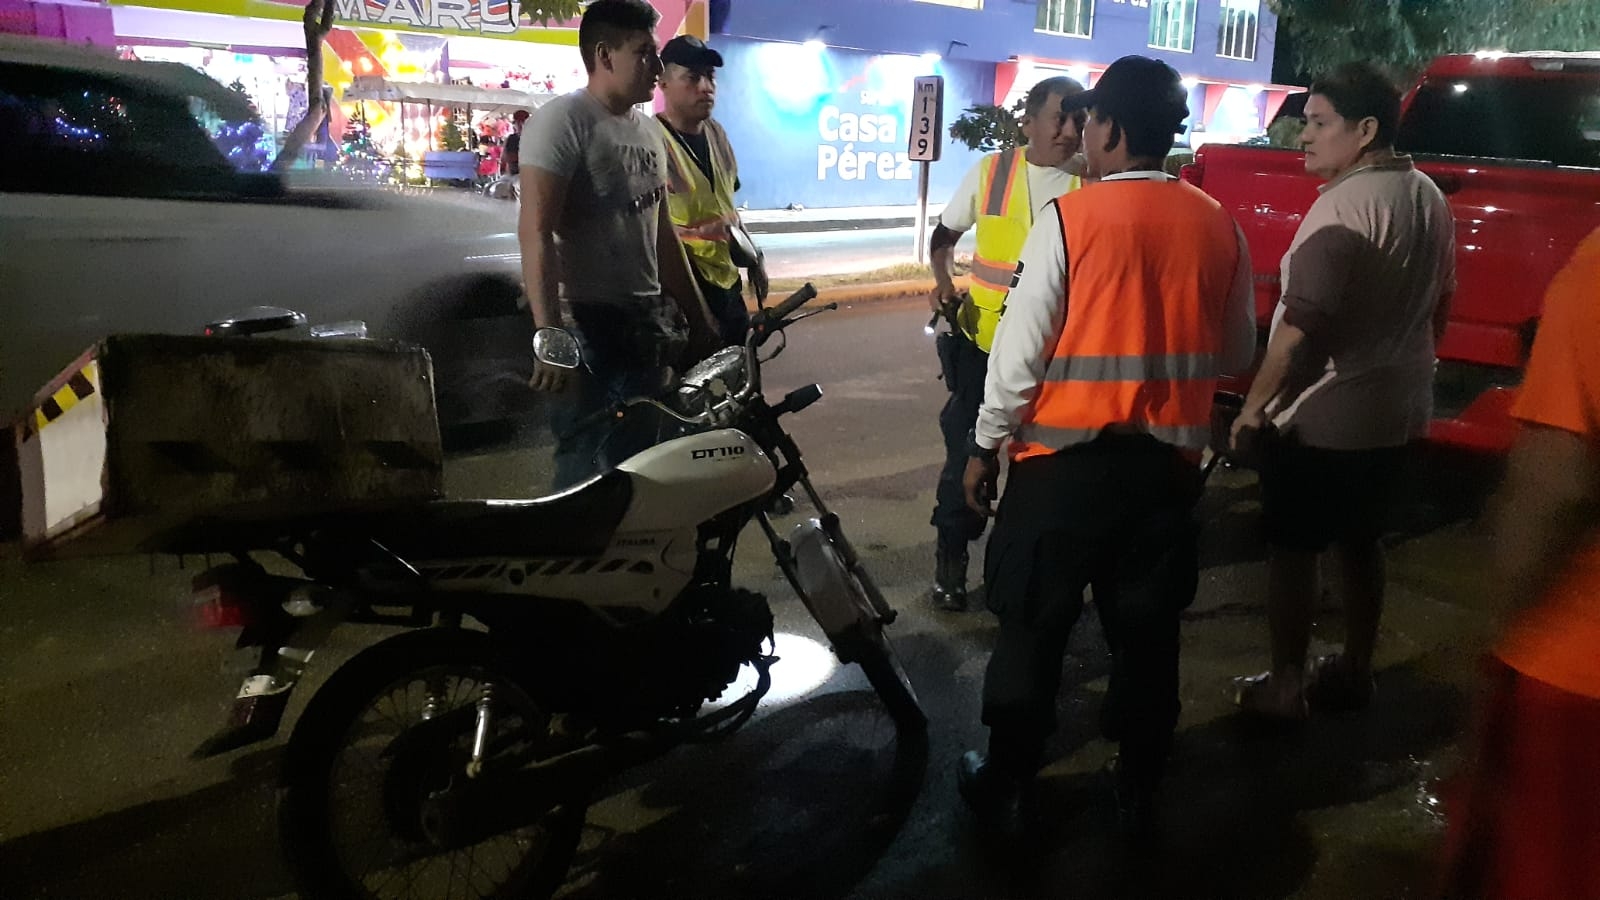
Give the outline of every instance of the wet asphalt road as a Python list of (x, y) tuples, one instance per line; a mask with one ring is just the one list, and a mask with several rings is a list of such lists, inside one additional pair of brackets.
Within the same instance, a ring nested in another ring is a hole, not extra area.
[[(1488, 621), (1473, 599), (1486, 546), (1469, 515), (1492, 473), (1458, 460), (1434, 458), (1408, 486), (1392, 548), (1378, 699), (1366, 713), (1318, 719), (1296, 734), (1257, 729), (1229, 714), (1227, 679), (1265, 665), (1264, 575), (1253, 477), (1219, 470), (1201, 509), (1206, 525), (1200, 595), (1184, 622), (1183, 719), (1169, 783), (1163, 849), (1132, 859), (1110, 838), (1110, 790), (1099, 772), (1111, 753), (1092, 725), (1108, 671), (1097, 623), (1087, 615), (1072, 640), (1050, 764), (1040, 778), (1046, 825), (1028, 846), (994, 847), (979, 839), (954, 793), (954, 759), (986, 737), (977, 720), (982, 671), (995, 629), (988, 613), (935, 614), (919, 601), (931, 566), (933, 532), (926, 525), (941, 450), (934, 418), (944, 393), (916, 302), (841, 312), (794, 328), (789, 351), (767, 369), (770, 393), (819, 380), (827, 393), (792, 426), (823, 490), (902, 616), (894, 635), (932, 721), (927, 749), (900, 741), (858, 671), (832, 669), (818, 635), (756, 539), (740, 546), (739, 579), (773, 598), (780, 625), (775, 700), (727, 743), (688, 747), (614, 778), (594, 805), (566, 897), (953, 897), (1393, 898), (1425, 896), (1443, 823), (1442, 803), (1472, 716), (1475, 660)], [(278, 856), (272, 809), (276, 742), (199, 763), (186, 754), (220, 725), (238, 676), (225, 671), (232, 636), (194, 630), (185, 611), (189, 575), (170, 560), (117, 559), (23, 567), (11, 545), (0, 549), (0, 889), (5, 898), (274, 898), (292, 895)], [(535, 444), (455, 456), (447, 474), (452, 495), (518, 496), (538, 491), (549, 459)], [(316, 665), (289, 712), (290, 723), (330, 664), (381, 635), (348, 628)], [(1319, 614), (1314, 653), (1338, 640), (1338, 615)]]

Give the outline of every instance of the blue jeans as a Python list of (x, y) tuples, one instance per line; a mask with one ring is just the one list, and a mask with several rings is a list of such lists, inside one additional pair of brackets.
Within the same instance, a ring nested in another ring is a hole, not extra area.
[(662, 434), (662, 416), (651, 408), (633, 408), (621, 419), (609, 418), (594, 422), (578, 431), (574, 428), (587, 417), (632, 397), (657, 395), (666, 385), (671, 371), (666, 368), (621, 368), (598, 375), (580, 367), (574, 373), (576, 384), (554, 399), (550, 416), (551, 427), (556, 437), (554, 490), (563, 490), (611, 469), (624, 460), (658, 443)]

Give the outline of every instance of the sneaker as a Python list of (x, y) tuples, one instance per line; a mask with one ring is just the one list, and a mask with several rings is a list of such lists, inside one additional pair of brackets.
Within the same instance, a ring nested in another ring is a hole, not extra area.
[(1304, 693), (1308, 704), (1322, 710), (1339, 711), (1354, 711), (1366, 708), (1371, 702), (1375, 689), (1375, 681), (1370, 671), (1358, 672), (1343, 654), (1330, 654), (1318, 658), (1310, 668)]
[(945, 612), (965, 612), (968, 608), (968, 594), (963, 590), (948, 589), (938, 584), (929, 589), (929, 600), (934, 609)]
[(1303, 688), (1285, 683), (1285, 679), (1270, 672), (1264, 672), (1257, 675), (1237, 678), (1233, 680), (1235, 703), (1242, 712), (1266, 720), (1287, 724), (1303, 723), (1309, 716), (1309, 709)]

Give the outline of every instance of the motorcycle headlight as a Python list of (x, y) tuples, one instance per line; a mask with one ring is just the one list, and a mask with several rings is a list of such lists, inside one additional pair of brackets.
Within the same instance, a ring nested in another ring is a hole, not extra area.
[(743, 389), (746, 383), (743, 348), (728, 346), (692, 367), (679, 382), (676, 392), (679, 409), (690, 414), (698, 414), (727, 397)]

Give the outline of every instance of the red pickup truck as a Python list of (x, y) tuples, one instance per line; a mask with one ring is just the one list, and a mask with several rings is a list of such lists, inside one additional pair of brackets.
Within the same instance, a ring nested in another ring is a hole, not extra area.
[[(1448, 329), (1440, 347), (1432, 441), (1495, 454), (1508, 449), (1516, 431), (1508, 411), (1541, 314), (1544, 290), (1584, 236), (1600, 226), (1600, 54), (1518, 53), (1441, 56), (1404, 99), (1396, 149), (1414, 155), (1417, 165), (1445, 192), (1455, 217), (1458, 284)], [(1247, 145), (1203, 145), (1182, 176), (1212, 195), (1234, 214), (1249, 243), (1255, 268), (1258, 316), (1267, 325), (1280, 296), (1279, 263), (1322, 181), (1305, 172), (1300, 151)]]

